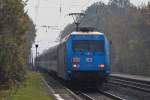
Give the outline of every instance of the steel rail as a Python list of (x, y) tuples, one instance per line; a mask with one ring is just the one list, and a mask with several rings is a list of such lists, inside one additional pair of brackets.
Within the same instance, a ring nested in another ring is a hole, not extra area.
[[(114, 100), (127, 100), (125, 99), (113, 94), (106, 91), (104, 91), (98, 90), (99, 93)], [(96, 100), (94, 98), (85, 93), (81, 92), (78, 92), (81, 94), (78, 94), (82, 96), (87, 100)]]
[(77, 95), (75, 94), (77, 93), (75, 93), (71, 90), (70, 89), (65, 87), (68, 92), (77, 100), (83, 100)]
[(124, 86), (135, 89), (146, 92), (150, 92), (150, 89), (142, 88), (138, 86), (135, 86), (126, 84), (119, 82), (112, 82), (112, 81), (108, 83), (115, 84)]
[(123, 79), (117, 78), (112, 77), (112, 80), (119, 81), (123, 82), (128, 83), (134, 84), (146, 87), (149, 87), (150, 89), (150, 85), (148, 84), (144, 84), (140, 82), (135, 82)]
[(78, 94), (85, 98), (87, 100), (96, 100), (87, 94), (80, 91), (78, 91)]
[(108, 97), (113, 99), (114, 100), (127, 100), (125, 99), (113, 94), (106, 91), (103, 91), (99, 90), (100, 93), (107, 96)]

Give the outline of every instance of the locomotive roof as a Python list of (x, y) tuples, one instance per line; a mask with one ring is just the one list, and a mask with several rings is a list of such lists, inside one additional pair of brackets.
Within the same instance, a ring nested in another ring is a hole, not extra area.
[(87, 32), (75, 31), (73, 32), (65, 37), (65, 38), (60, 41), (62, 42), (66, 40), (67, 40), (70, 35), (104, 35), (104, 33), (99, 32), (95, 31), (91, 32), (92, 31)]
[(78, 32), (75, 31), (70, 34), (72, 35), (104, 35), (104, 33), (99, 32), (95, 31), (91, 32), (82, 32), (78, 31)]

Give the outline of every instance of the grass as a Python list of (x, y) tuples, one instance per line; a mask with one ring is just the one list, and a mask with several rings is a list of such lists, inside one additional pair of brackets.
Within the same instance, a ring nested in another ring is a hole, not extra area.
[(1, 86), (0, 89), (0, 100), (4, 100), (6, 96), (7, 97), (9, 94), (10, 92), (7, 87), (6, 89), (5, 86)]
[(11, 96), (11, 100), (52, 100), (52, 98), (48, 93), (48, 91), (47, 91), (45, 86), (43, 82), (42, 82), (40, 78), (40, 74), (38, 73), (33, 72), (29, 73), (29, 74), (25, 82), (24, 81), (24, 85), (20, 86), (16, 93)]

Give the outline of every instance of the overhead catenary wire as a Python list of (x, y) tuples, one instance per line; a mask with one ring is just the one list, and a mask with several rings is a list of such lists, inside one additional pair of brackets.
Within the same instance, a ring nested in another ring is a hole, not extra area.
[[(59, 7), (59, 12), (61, 17), (62, 7), (61, 0), (60, 1), (60, 5), (58, 6), (44, 6), (40, 5), (40, 0), (38, 0), (37, 4), (35, 5), (36, 11), (35, 23), (36, 27), (42, 27), (46, 29), (46, 32), (48, 32), (48, 29), (59, 30), (60, 30), (59, 26), (45, 25), (38, 25), (38, 21), (39, 11), (40, 8), (44, 8), (55, 7)], [(61, 19), (60, 17), (59, 19)]]
[[(78, 8), (77, 12), (78, 11), (80, 10), (83, 11), (83, 8), (88, 5), (91, 1), (92, 0), (88, 0), (85, 4), (80, 7), (82, 8)], [(73, 20), (75, 20), (75, 17), (73, 17)]]
[[(57, 7), (59, 7), (59, 16), (60, 14), (59, 19), (60, 20), (58, 24), (60, 25), (58, 25), (60, 30), (61, 28), (62, 30), (62, 26), (63, 27), (68, 24), (66, 23), (69, 23), (69, 20), (65, 21), (65, 23), (66, 24), (61, 24), (62, 20), (61, 22), (62, 16), (62, 0), (59, 0), (60, 3), (59, 4)], [(40, 0), (38, 0), (38, 1), (36, 5), (36, 14), (35, 23), (37, 27), (39, 14), (40, 4)], [(84, 4), (82, 5), (81, 10), (81, 11), (86, 7), (84, 6), (90, 5), (88, 4), (92, 1), (90, 0), (89, 0)], [(40, 7), (44, 7), (46, 6), (42, 6)], [(51, 6), (50, 5), (50, 7), (51, 7)], [(56, 7), (56, 6), (55, 5), (55, 7)], [(79, 8), (80, 8), (80, 7), (79, 6)], [(75, 19), (74, 18), (74, 20), (75, 20)]]
[[(81, 7), (81, 12), (85, 6), (90, 3), (91, 0), (89, 0)], [(62, 25), (60, 26), (64, 27), (69, 21), (68, 19), (67, 21), (64, 21), (66, 22)], [(77, 11), (79, 11), (80, 9), (79, 7)], [(73, 20), (75, 20), (75, 17), (73, 17)], [(78, 5), (73, 5), (76, 6)], [(65, 17), (66, 17), (66, 16), (65, 15)]]
[[(60, 20), (59, 23), (58, 23), (59, 25), (58, 26), (59, 26), (59, 29), (62, 29), (62, 27), (63, 27), (68, 24), (67, 23), (71, 22), (69, 20), (65, 21), (65, 24), (62, 25), (61, 22), (63, 21), (61, 19), (62, 19), (62, 9), (63, 7), (62, 7), (62, 0), (58, 0), (60, 2), (59, 5), (57, 7), (59, 7), (59, 20)], [(36, 4), (36, 18), (35, 18), (35, 22), (37, 27), (38, 22), (39, 10), (41, 7), (45, 7), (46, 8), (45, 6), (42, 6), (40, 5), (40, 0), (38, 0), (37, 4)], [(82, 11), (85, 8), (85, 6), (89, 5), (90, 2), (91, 2), (91, 0), (89, 0), (82, 5), (83, 6), (78, 8), (79, 10), (78, 11), (80, 11), (81, 10)], [(52, 7), (52, 6), (47, 6), (47, 9), (48, 7)], [(56, 6), (55, 7), (56, 7)], [(74, 20), (75, 20), (75, 19)]]

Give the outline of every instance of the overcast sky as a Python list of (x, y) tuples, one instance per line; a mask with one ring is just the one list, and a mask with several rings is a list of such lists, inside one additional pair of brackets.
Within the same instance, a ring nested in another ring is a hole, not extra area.
[[(69, 13), (74, 12), (81, 12), (81, 11), (86, 9), (89, 6), (95, 2), (100, 1), (102, 1), (107, 4), (109, 0), (28, 0), (28, 1), (27, 5), (25, 9), (27, 10), (29, 15), (32, 19), (36, 25), (37, 33), (36, 32), (37, 36), (35, 41), (38, 45), (39, 43), (39, 50), (38, 50), (40, 53), (44, 51), (43, 50), (47, 49), (52, 46), (56, 44), (54, 41), (56, 40), (60, 32), (68, 23), (72, 22), (72, 18), (66, 15)], [(132, 3), (137, 6), (147, 4), (149, 0), (130, 0), (131, 2)], [(54, 27), (47, 29), (42, 27), (40, 27), (44, 25), (51, 26), (56, 26), (58, 27)], [(33, 46), (32, 50), (35, 51), (35, 49)], [(60, 9), (61, 7), (61, 11)]]

